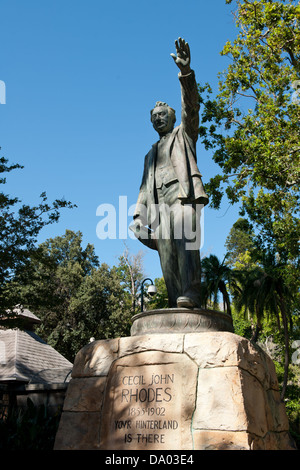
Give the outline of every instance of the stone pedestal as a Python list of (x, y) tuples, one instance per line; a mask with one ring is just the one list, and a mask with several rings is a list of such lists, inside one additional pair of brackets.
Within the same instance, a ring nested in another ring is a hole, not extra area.
[(193, 332), (198, 333), (208, 331), (228, 331), (233, 332), (232, 318), (227, 314), (223, 312), (202, 309), (173, 308), (169, 309), (151, 310), (136, 315), (132, 318), (133, 322), (131, 330), (131, 336), (147, 334), (178, 333), (178, 332), (185, 333)]
[(295, 448), (288, 432), (289, 426), (284, 406), (281, 401), (274, 366), (270, 358), (246, 339), (227, 331), (203, 331), (199, 332), (154, 333), (94, 342), (86, 346), (77, 354), (55, 443), (55, 450), (225, 450), (290, 450)]

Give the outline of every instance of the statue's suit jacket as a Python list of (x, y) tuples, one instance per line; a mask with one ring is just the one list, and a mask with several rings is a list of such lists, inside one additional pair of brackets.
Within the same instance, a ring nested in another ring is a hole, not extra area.
[[(198, 137), (199, 115), (199, 100), (194, 72), (192, 70), (191, 73), (185, 76), (179, 74), (179, 78), (181, 86), (182, 106), (182, 122), (178, 127), (174, 128), (168, 142), (168, 147), (167, 152), (174, 170), (170, 176), (174, 181), (174, 172), (178, 182), (178, 199), (184, 204), (201, 204), (206, 205), (208, 202), (208, 197), (204, 190), (200, 172), (197, 165), (196, 148), (196, 142)], [(138, 218), (144, 226), (151, 226), (151, 205), (157, 204), (155, 182), (155, 168), (158, 143), (157, 141), (145, 157), (143, 177), (134, 215), (134, 219)], [(140, 238), (138, 234), (135, 235)]]

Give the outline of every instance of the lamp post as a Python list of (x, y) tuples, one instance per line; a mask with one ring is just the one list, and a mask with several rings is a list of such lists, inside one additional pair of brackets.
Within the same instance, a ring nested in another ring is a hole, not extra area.
[(148, 288), (147, 293), (152, 296), (153, 296), (157, 293), (157, 289), (153, 282), (150, 278), (147, 278), (143, 280), (141, 284), (141, 312), (143, 312), (144, 306), (143, 298), (144, 294), (144, 284), (146, 281), (150, 281), (151, 283), (151, 284)]

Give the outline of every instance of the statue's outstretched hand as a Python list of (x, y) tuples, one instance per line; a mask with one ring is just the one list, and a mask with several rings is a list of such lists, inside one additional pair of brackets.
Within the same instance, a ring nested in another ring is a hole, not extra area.
[(176, 51), (177, 53), (177, 57), (176, 55), (172, 53), (171, 55), (174, 60), (176, 64), (179, 68), (183, 76), (189, 73), (190, 73), (190, 62), (191, 58), (190, 53), (190, 49), (188, 43), (183, 39), (179, 37), (175, 42)]

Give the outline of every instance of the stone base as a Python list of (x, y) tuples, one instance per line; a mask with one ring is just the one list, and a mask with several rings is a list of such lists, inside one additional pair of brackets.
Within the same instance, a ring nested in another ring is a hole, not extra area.
[(211, 310), (202, 309), (174, 308), (169, 309), (162, 309), (146, 311), (136, 315), (132, 318), (133, 322), (131, 329), (131, 336), (148, 334), (177, 333), (201, 332), (206, 331), (227, 331), (234, 332), (233, 327), (232, 318), (227, 314), (222, 312)]
[(277, 379), (273, 363), (269, 357), (246, 339), (229, 332), (210, 332), (197, 333), (154, 334), (96, 341), (86, 346), (77, 354), (55, 443), (55, 450), (236, 450), (294, 450), (295, 446), (289, 435), (289, 426), (284, 405), (280, 400)]

